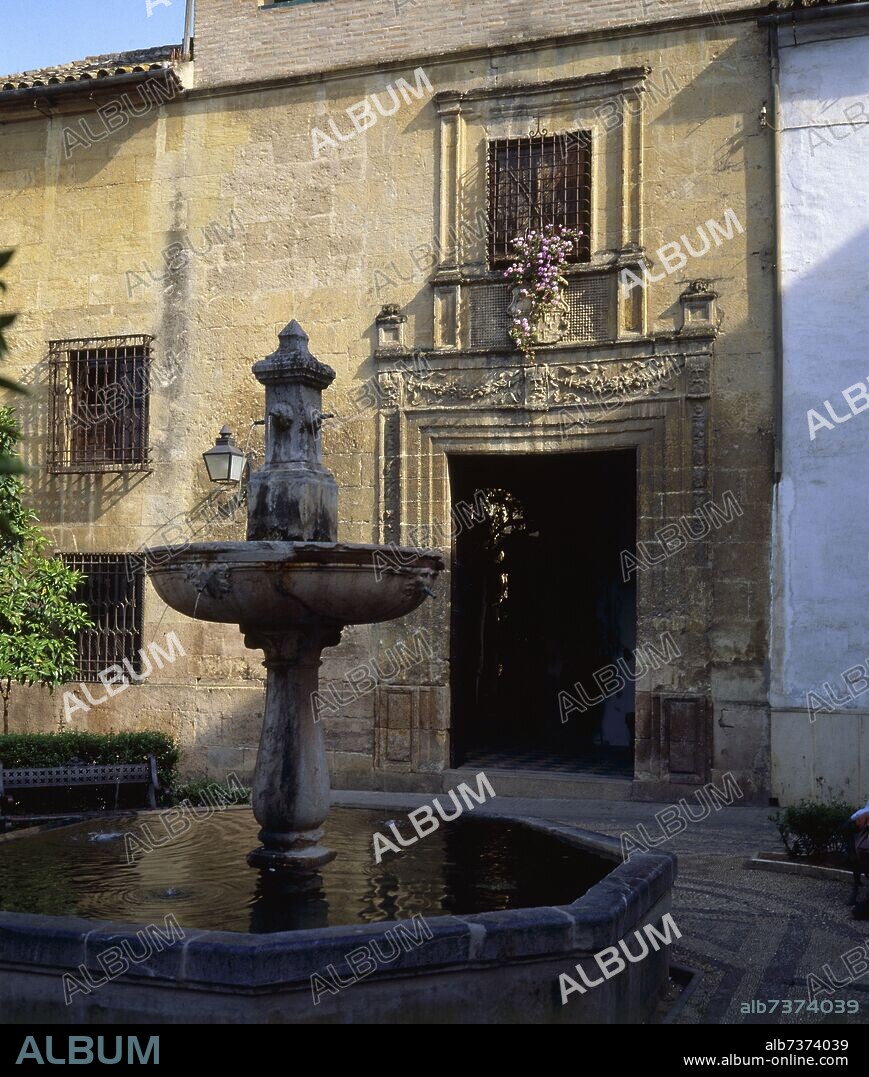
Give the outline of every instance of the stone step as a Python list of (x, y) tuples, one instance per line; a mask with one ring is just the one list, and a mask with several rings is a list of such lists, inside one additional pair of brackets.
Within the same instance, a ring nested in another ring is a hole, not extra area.
[(498, 797), (542, 797), (560, 799), (631, 800), (632, 780), (627, 778), (617, 778), (595, 775), (554, 773), (542, 770), (485, 768), (459, 768), (446, 770), (442, 773), (443, 791), (447, 792), (463, 782), (471, 784), (476, 789), (476, 775), (483, 769)]

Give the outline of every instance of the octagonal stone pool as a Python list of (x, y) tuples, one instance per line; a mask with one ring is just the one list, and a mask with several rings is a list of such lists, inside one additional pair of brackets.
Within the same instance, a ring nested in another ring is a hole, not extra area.
[(190, 829), (173, 839), (159, 813), (79, 823), (0, 846), (0, 910), (157, 924), (170, 912), (182, 927), (224, 931), (265, 933), (455, 914), (470, 914), (570, 903), (607, 875), (611, 866), (605, 858), (509, 820), (460, 818), (397, 854), (387, 852), (378, 865), (371, 845), (374, 832), (389, 834), (388, 823), (395, 821), (406, 838), (414, 836), (384, 812), (335, 807), (330, 815), (324, 840), (339, 856), (319, 871), (319, 884), (302, 892), (283, 885), (280, 876), (248, 869), (244, 856), (256, 841), (258, 825), (249, 809), (187, 815)]
[[(93, 1023), (633, 1023), (649, 1020), (667, 980), (668, 954), (665, 947), (563, 1005), (558, 975), (582, 966), (594, 980), (594, 954), (669, 913), (676, 859), (669, 853), (638, 853), (622, 864), (617, 841), (566, 826), (475, 810), (377, 863), (371, 838), (394, 822), (409, 837), (394, 809), (334, 808), (327, 825), (327, 842), (339, 854), (305, 891), (292, 887), (278, 874), (250, 869), (243, 860), (258, 827), (249, 808), (230, 808), (202, 818), (170, 840), (171, 817), (159, 812), (101, 818), (31, 834), (26, 831), (0, 838), (0, 1022)], [(70, 982), (85, 985), (70, 994)]]

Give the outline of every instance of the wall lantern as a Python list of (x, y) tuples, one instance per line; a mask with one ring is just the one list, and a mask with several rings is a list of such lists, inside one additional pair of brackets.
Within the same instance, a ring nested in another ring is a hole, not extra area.
[(202, 454), (211, 482), (230, 484), (241, 484), (247, 463), (247, 456), (245, 452), (234, 444), (230, 428), (224, 425), (213, 447)]

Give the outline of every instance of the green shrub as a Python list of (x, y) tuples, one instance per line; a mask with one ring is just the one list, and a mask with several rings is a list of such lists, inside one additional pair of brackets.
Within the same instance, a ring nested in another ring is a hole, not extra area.
[[(75, 600), (75, 593), (86, 577), (51, 553), (49, 539), (42, 531), (36, 514), (25, 505), (27, 491), (20, 477), (14, 474), (0, 474), (0, 520), (5, 520), (6, 532), (0, 535), (0, 697), (2, 701), (2, 731), (8, 734), (10, 699), (17, 685), (41, 685), (51, 690), (76, 678), (78, 637), (81, 630), (94, 627), (86, 605)], [(0, 460), (16, 457), (22, 433), (14, 409), (0, 405)]]
[(171, 787), (176, 779), (179, 751), (177, 743), (168, 735), (158, 732), (123, 732), (104, 734), (71, 731), (42, 734), (0, 734), (0, 763), (4, 768), (64, 766), (75, 760), (85, 764), (137, 763), (146, 761), (148, 755), (155, 756), (161, 790)]
[(788, 807), (774, 819), (782, 841), (789, 854), (799, 856), (817, 856), (845, 854), (847, 849), (850, 816), (857, 810), (841, 799), (824, 802), (804, 798), (795, 805)]
[(178, 804), (188, 800), (192, 807), (208, 807), (214, 804), (220, 804), (227, 800), (239, 804), (250, 804), (251, 790), (247, 788), (240, 789), (237, 785), (226, 784), (217, 782), (211, 779), (201, 779), (175, 785), (170, 792), (172, 804)]

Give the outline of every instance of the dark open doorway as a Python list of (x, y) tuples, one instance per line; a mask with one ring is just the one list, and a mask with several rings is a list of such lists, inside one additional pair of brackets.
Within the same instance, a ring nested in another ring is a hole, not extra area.
[[(634, 711), (633, 658), (636, 642), (636, 578), (623, 582), (621, 551), (634, 552), (636, 539), (636, 455), (632, 449), (605, 452), (538, 455), (457, 455), (449, 458), (455, 532), (452, 603), (452, 719), (454, 764), (536, 768), (628, 776), (633, 770)], [(608, 677), (600, 672), (613, 664), (618, 671)]]

